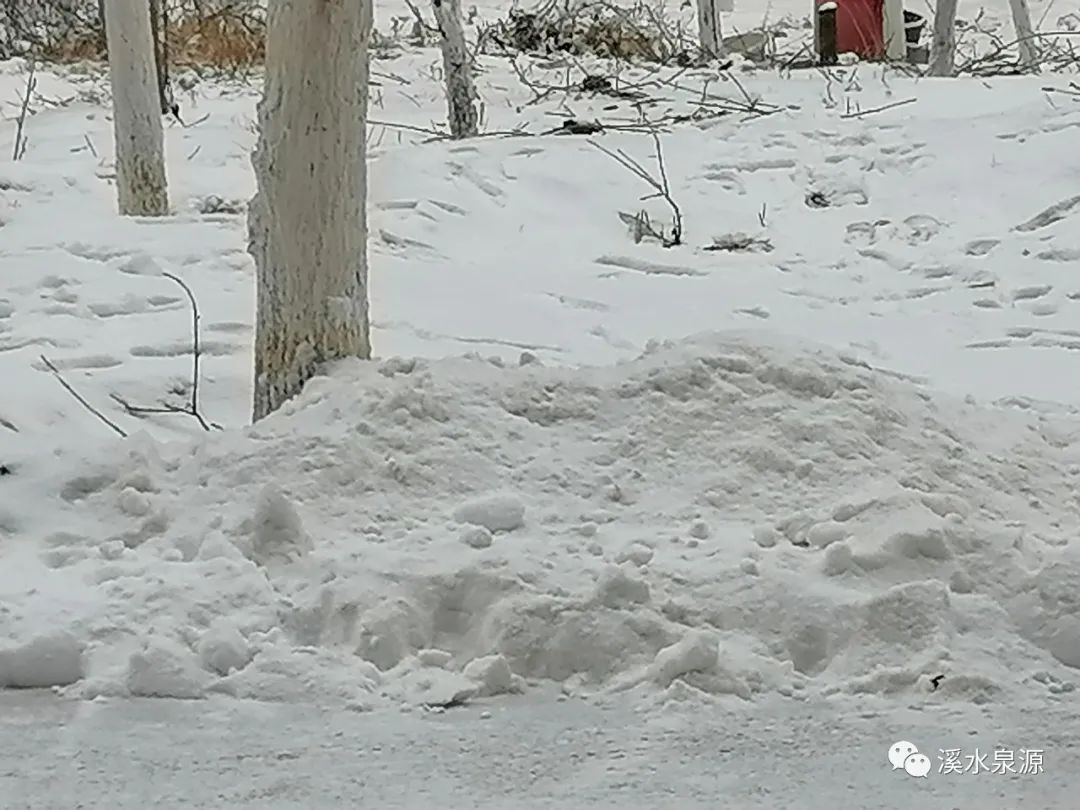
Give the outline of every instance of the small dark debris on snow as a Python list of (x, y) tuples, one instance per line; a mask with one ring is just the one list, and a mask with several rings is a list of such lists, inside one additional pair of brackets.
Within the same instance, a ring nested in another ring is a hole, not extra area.
[(704, 251), (751, 252), (772, 252), (773, 246), (768, 238), (754, 237), (744, 233), (732, 233), (714, 238), (712, 244), (704, 247)]
[(613, 87), (610, 79), (604, 76), (596, 75), (586, 75), (581, 83), (581, 90), (585, 92), (589, 92), (608, 93), (613, 91)]
[(618, 90), (613, 84), (609, 77), (598, 75), (586, 75), (579, 85), (580, 92), (589, 92), (627, 100), (639, 100), (647, 98), (647, 94), (638, 91)]
[(203, 197), (197, 198), (192, 202), (192, 207), (196, 213), (203, 215), (223, 214), (236, 215), (243, 214), (246, 210), (247, 202), (239, 199), (226, 199), (212, 194)]
[(436, 710), (443, 711), (455, 708), (460, 708), (468, 706), (470, 694), (466, 693), (461, 695), (456, 695), (448, 701), (427, 703), (422, 704), (423, 708), (431, 710)]
[(815, 191), (808, 194), (805, 200), (806, 206), (813, 208), (824, 208), (829, 207), (830, 203), (826, 195), (819, 191)]
[(566, 119), (561, 126), (544, 134), (567, 135), (590, 135), (599, 133), (604, 131), (604, 127), (597, 122), (582, 122), (575, 119)]

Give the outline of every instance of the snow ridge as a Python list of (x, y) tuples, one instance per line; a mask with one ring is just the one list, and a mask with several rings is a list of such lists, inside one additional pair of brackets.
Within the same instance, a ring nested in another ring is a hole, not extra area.
[[(1059, 516), (1075, 512), (1066, 423), (944, 399), (844, 355), (737, 332), (654, 345), (639, 359), (598, 369), (547, 368), (528, 355), (518, 367), (483, 358), (341, 363), (278, 413), (252, 427), (189, 444), (132, 436), (118, 451), (50, 483), (51, 520), (59, 527), (81, 520), (84, 532), (53, 531), (16, 560), (20, 576), (0, 576), (0, 596), (12, 637), (0, 643), (0, 684), (43, 650), (58, 664), (56, 686), (73, 682), (74, 694), (232, 695), (265, 699), (331, 701), (362, 709), (393, 702), (436, 707), (559, 681), (567, 691), (636, 691), (648, 699), (754, 700), (761, 695), (925, 693), (941, 700), (1001, 700), (1025, 681), (1071, 690), (1064, 667), (1080, 660), (1080, 625), (1075, 608), (1080, 566)], [(70, 640), (73, 657), (40, 637)]]

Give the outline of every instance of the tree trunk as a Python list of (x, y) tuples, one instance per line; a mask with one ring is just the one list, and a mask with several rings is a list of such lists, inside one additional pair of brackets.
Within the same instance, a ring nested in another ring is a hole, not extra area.
[(934, 19), (930, 62), (928, 69), (928, 76), (943, 77), (952, 76), (954, 71), (955, 47), (955, 22), (957, 11), (958, 0), (937, 0)]
[(106, 14), (106, 0), (97, 0), (99, 19), (99, 29), (98, 33), (99, 39), (99, 45), (103, 54), (107, 54), (107, 44), (106, 24), (105, 20)]
[(883, 13), (883, 33), (885, 48), (885, 57), (890, 61), (906, 61), (907, 49), (903, 10), (903, 0), (884, 0)]
[(722, 0), (698, 0), (699, 45), (703, 56), (708, 59), (718, 59), (724, 57), (724, 47), (722, 39), (722, 27), (720, 14), (723, 4)]
[(167, 33), (168, 26), (167, 9), (163, 0), (149, 0), (156, 72), (162, 114), (167, 114), (171, 112), (172, 105), (169, 90), (169, 79)]
[(148, 3), (144, 0), (108, 0), (106, 25), (112, 94), (119, 211), (124, 216), (164, 215), (168, 213), (168, 196), (164, 159), (163, 132)]
[(372, 23), (372, 0), (268, 0), (264, 96), (259, 105), (260, 136), (253, 158), (257, 187), (249, 209), (249, 251), (255, 260), (257, 280), (253, 419), (261, 419), (297, 393), (323, 364), (343, 357), (370, 357), (367, 286), (366, 153), (366, 122), (368, 95), (368, 49)]
[(1026, 70), (1038, 69), (1039, 55), (1027, 0), (1010, 0), (1010, 6), (1019, 50), (1021, 67)]
[(479, 115), (476, 103), (477, 96), (472, 79), (471, 62), (466, 43), (461, 17), (460, 0), (433, 0), (434, 16), (441, 35), (440, 43), (442, 52), (449, 112), (448, 116), (451, 135), (456, 139), (478, 136)]

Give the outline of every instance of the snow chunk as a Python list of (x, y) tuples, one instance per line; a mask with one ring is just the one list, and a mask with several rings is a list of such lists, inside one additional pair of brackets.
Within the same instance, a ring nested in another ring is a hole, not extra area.
[(796, 672), (807, 674), (814, 674), (820, 671), (827, 663), (830, 653), (830, 634), (827, 628), (819, 624), (806, 623), (794, 628), (789, 634), (786, 640), (786, 649)]
[(755, 543), (762, 548), (771, 548), (776, 546), (779, 540), (780, 536), (779, 532), (772, 526), (759, 526), (754, 528), (752, 535)]
[(443, 707), (463, 703), (476, 696), (479, 690), (478, 685), (460, 673), (452, 672), (439, 668), (425, 668), (415, 666), (415, 662), (408, 662), (394, 672), (392, 694), (410, 706)]
[(479, 684), (479, 690), (476, 696), (483, 697), (493, 696), (521, 691), (522, 686), (521, 679), (514, 675), (506, 659), (500, 655), (492, 655), (473, 660), (464, 668), (464, 675), (471, 680)]
[(251, 559), (259, 565), (265, 565), (273, 561), (290, 561), (310, 551), (312, 547), (311, 541), (304, 531), (300, 517), (294, 505), (276, 486), (268, 485), (260, 491), (255, 516), (255, 524), (252, 535)]
[(459, 506), (453, 516), (459, 522), (480, 526), (491, 532), (512, 531), (524, 525), (525, 506), (516, 495), (499, 493), (473, 499)]
[(717, 639), (710, 632), (697, 630), (687, 634), (682, 640), (659, 651), (648, 670), (648, 678), (662, 687), (668, 687), (675, 679), (692, 672), (705, 672), (715, 668), (719, 658), (719, 649)]
[(830, 544), (825, 550), (822, 571), (828, 576), (838, 576), (850, 570), (854, 561), (854, 557), (851, 547), (844, 540)]
[(848, 533), (844, 526), (839, 523), (831, 521), (815, 524), (807, 531), (806, 540), (813, 546), (820, 548), (825, 548), (834, 543), (843, 540), (847, 537)]
[(448, 667), (453, 658), (452, 654), (446, 651), (438, 649), (425, 649), (417, 652), (416, 657), (419, 662), (426, 667), (443, 668)]
[[(374, 693), (383, 679), (374, 666), (347, 653), (308, 647), (292, 648), (275, 632), (265, 637), (257, 654), (249, 665), (214, 684), (211, 691), (240, 698), (292, 703), (308, 702), (355, 711), (369, 710), (375, 702)], [(258, 646), (259, 640), (253, 636), (253, 641)]]
[(904, 531), (900, 532), (890, 537), (886, 544), (887, 548), (904, 557), (913, 558), (923, 557), (935, 560), (947, 560), (952, 556), (943, 532), (933, 528), (918, 532)]
[(628, 548), (619, 553), (616, 558), (617, 562), (621, 563), (630, 562), (637, 566), (642, 567), (648, 565), (652, 560), (655, 553), (653, 549), (642, 543), (638, 542), (633, 544)]
[(691, 537), (699, 540), (703, 540), (709, 538), (711, 534), (710, 528), (707, 522), (699, 519), (692, 524), (689, 531)]
[(610, 608), (617, 608), (630, 605), (645, 604), (650, 601), (650, 591), (647, 583), (633, 576), (624, 568), (612, 564), (603, 569), (597, 581), (594, 597), (598, 603)]
[(73, 684), (84, 676), (84, 646), (75, 636), (67, 632), (61, 631), (35, 637), (24, 643), (0, 649), (0, 687), (23, 688), (46, 688)]
[(182, 645), (165, 637), (154, 636), (147, 639), (140, 650), (133, 653), (128, 662), (126, 685), (130, 694), (134, 696), (186, 699), (204, 698), (210, 677), (201, 670), (194, 655)]
[(243, 669), (251, 660), (253, 654), (247, 641), (236, 626), (227, 620), (218, 620), (202, 636), (198, 644), (197, 653), (202, 666), (212, 672), (224, 676), (235, 670)]
[(1056, 628), (1049, 641), (1049, 651), (1058, 661), (1067, 666), (1080, 669), (1080, 620), (1073, 616), (1063, 616), (1058, 620)]
[(490, 547), (493, 542), (493, 537), (492, 532), (483, 526), (474, 526), (464, 530), (460, 536), (461, 541), (472, 548), (477, 549), (482, 549)]

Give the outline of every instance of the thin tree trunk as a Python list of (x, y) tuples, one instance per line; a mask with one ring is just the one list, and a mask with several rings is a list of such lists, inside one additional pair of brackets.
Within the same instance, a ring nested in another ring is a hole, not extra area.
[(372, 21), (371, 0), (268, 0), (265, 90), (259, 106), (260, 138), (252, 160), (258, 187), (249, 207), (249, 248), (257, 269), (257, 307), (255, 341), (253, 419), (261, 419), (297, 393), (323, 364), (343, 357), (370, 357), (367, 285), (366, 154), (366, 121), (368, 94), (368, 50)]
[(452, 137), (456, 139), (474, 137), (478, 134), (479, 116), (476, 102), (477, 98), (472, 77), (472, 67), (462, 24), (460, 0), (433, 0), (434, 16), (441, 35), (440, 45), (442, 51), (449, 113), (448, 117)]
[(957, 11), (958, 0), (937, 0), (934, 18), (930, 62), (928, 69), (928, 75), (938, 77), (952, 76), (955, 68), (955, 23)]
[(1021, 67), (1026, 70), (1033, 70), (1038, 68), (1039, 62), (1039, 54), (1027, 0), (1010, 0), (1010, 7), (1019, 50)]
[(97, 0), (99, 19), (99, 44), (103, 53), (107, 52), (107, 44), (106, 24), (105, 20), (106, 16), (106, 0)]
[(703, 56), (708, 59), (718, 59), (724, 56), (724, 47), (722, 39), (722, 27), (720, 13), (723, 6), (722, 0), (698, 0), (699, 45)]
[(164, 0), (148, 0), (150, 9), (156, 72), (162, 114), (170, 113), (172, 105), (169, 93), (169, 79), (167, 37), (168, 20)]
[(890, 61), (906, 61), (907, 49), (903, 10), (903, 0), (884, 0), (883, 13), (883, 32), (885, 48), (885, 57)]
[(168, 213), (168, 194), (164, 159), (163, 130), (154, 62), (149, 9), (146, 0), (108, 0), (106, 24), (112, 94), (119, 210), (122, 215), (139, 216), (163, 215)]

